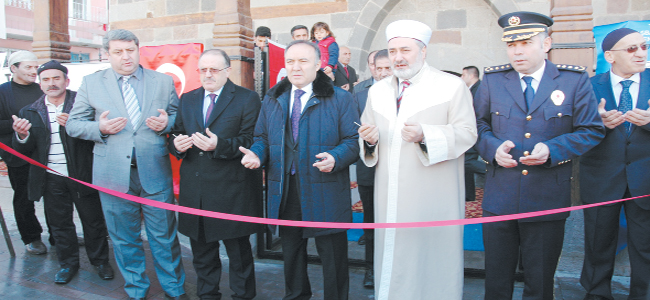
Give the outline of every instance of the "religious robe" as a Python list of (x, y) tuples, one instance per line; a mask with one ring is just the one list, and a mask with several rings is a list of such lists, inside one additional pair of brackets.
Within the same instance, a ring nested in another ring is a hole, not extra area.
[[(405, 90), (398, 115), (395, 103), (399, 93), (397, 77), (393, 76), (380, 81), (370, 88), (367, 104), (361, 119), (364, 123), (377, 125), (379, 132), (379, 141), (372, 151), (364, 146), (364, 141), (360, 139), (361, 157), (367, 166), (377, 165), (375, 183), (375, 222), (411, 222), (462, 219), (465, 211), (464, 170), (464, 153), (475, 144), (477, 137), (476, 123), (471, 94), (461, 78), (439, 71), (425, 63), (419, 73), (409, 80), (412, 84)], [(463, 290), (463, 226), (447, 226), (445, 227), (393, 229), (377, 229), (375, 236), (375, 292), (377, 299), (462, 299)], [(422, 125), (427, 152), (423, 151), (419, 143), (406, 143), (400, 135), (405, 121), (418, 122)]]

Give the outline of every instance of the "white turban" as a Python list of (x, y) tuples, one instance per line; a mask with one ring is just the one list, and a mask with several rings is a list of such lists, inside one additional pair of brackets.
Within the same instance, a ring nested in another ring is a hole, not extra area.
[(386, 29), (386, 35), (387, 41), (397, 37), (402, 37), (415, 39), (421, 41), (427, 46), (430, 40), (432, 32), (431, 28), (425, 24), (417, 21), (411, 20), (398, 20), (388, 25)]
[(38, 59), (35, 54), (29, 51), (21, 50), (11, 54), (8, 60), (8, 64), (9, 66), (13, 65), (17, 63), (28, 61), (38, 61)]

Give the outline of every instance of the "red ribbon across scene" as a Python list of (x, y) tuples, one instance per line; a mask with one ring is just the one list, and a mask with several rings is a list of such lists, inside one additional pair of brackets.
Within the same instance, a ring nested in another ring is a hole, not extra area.
[[(160, 202), (131, 195), (119, 192), (98, 186), (71, 177), (67, 177), (72, 180), (102, 192), (134, 202), (159, 208), (189, 214), (234, 221), (272, 225), (319, 228), (358, 229), (401, 228), (414, 228), (461, 225), (477, 224), (513, 220), (536, 217), (588, 208), (616, 203), (650, 196), (646, 195), (598, 203), (540, 211), (478, 218), (434, 221), (393, 223), (345, 223), (329, 222), (297, 221), (273, 219), (238, 215), (209, 211)], [(32, 164), (42, 168), (56, 172), (44, 165), (18, 152), (4, 144), (0, 142), (0, 148)]]

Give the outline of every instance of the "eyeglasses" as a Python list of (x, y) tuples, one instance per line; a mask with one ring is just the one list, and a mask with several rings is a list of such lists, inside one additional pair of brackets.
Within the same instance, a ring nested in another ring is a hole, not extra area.
[(639, 50), (639, 48), (644, 51), (648, 49), (648, 44), (643, 44), (639, 45), (634, 45), (629, 47), (625, 49), (613, 49), (608, 51), (626, 51), (629, 53), (634, 53)]
[(209, 68), (204, 68), (198, 69), (196, 70), (202, 74), (205, 74), (209, 72), (215, 75), (224, 70), (229, 68), (230, 67), (226, 67), (221, 69)]

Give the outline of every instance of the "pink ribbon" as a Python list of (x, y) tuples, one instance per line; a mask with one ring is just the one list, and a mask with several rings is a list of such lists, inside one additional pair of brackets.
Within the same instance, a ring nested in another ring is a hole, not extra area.
[[(438, 221), (413, 222), (393, 223), (347, 223), (329, 222), (299, 221), (272, 219), (238, 215), (209, 211), (160, 202), (131, 195), (119, 192), (95, 185), (71, 177), (67, 177), (72, 180), (102, 192), (134, 202), (159, 208), (188, 214), (234, 221), (272, 225), (301, 227), (322, 228), (358, 229), (399, 228), (414, 228), (461, 225), (477, 224), (513, 220), (536, 217), (559, 213), (612, 204), (625, 201), (647, 197), (650, 195), (640, 196), (598, 203), (540, 211), (497, 216), (467, 219), (444, 220)], [(42, 168), (56, 172), (44, 165), (28, 157), (21, 154), (0, 142), (0, 148), (32, 164)]]

